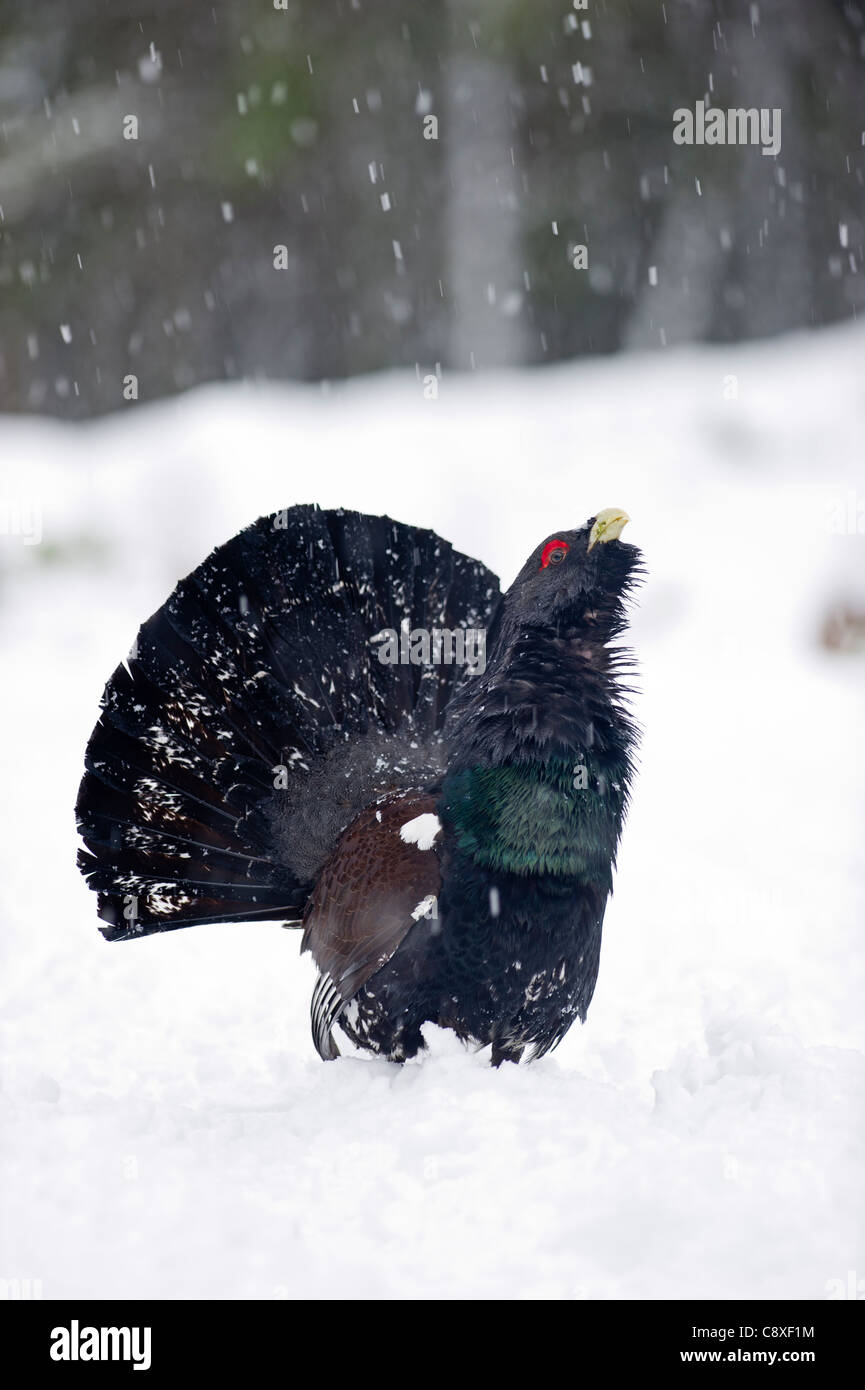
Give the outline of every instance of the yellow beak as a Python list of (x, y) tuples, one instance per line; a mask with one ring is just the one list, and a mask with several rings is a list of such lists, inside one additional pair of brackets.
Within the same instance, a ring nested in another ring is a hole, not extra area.
[(589, 552), (597, 542), (608, 542), (619, 537), (623, 529), (630, 519), (627, 513), (622, 508), (608, 508), (597, 513), (594, 523), (591, 529), (587, 548)]

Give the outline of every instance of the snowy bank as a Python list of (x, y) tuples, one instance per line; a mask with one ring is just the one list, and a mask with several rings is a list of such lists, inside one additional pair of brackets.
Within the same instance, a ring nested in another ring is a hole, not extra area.
[[(527, 1298), (826, 1297), (827, 1282), (865, 1269), (861, 1213), (865, 876), (861, 656), (828, 651), (817, 640), (828, 604), (865, 600), (865, 536), (855, 533), (856, 506), (865, 502), (865, 334), (851, 326), (813, 337), (600, 361), (477, 380), (446, 377), (435, 401), (410, 374), (311, 388), (212, 387), (83, 427), (33, 419), (0, 419), (4, 529), (0, 541), (3, 773), (2, 1278), (40, 1279), (45, 1297), (497, 1296)], [(610, 505), (626, 506), (650, 573), (632, 635), (641, 662), (643, 750), (590, 1019), (542, 1064), (497, 1072), (434, 1029), (427, 1058), (400, 1070), (366, 1057), (319, 1063), (307, 1032), (312, 966), (297, 957), (298, 937), (275, 924), (209, 927), (109, 948), (96, 930), (95, 902), (76, 873), (73, 800), (101, 688), (143, 620), (209, 549), (254, 517), (299, 501), (350, 506), (433, 527), (510, 580), (538, 539)]]

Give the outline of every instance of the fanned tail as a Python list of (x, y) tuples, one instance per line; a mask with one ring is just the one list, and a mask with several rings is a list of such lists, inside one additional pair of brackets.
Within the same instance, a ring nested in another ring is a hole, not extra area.
[(97, 898), (106, 939), (120, 940), (205, 922), (300, 918), (318, 871), (345, 825), (375, 796), (436, 777), (440, 760), (440, 730), (460, 669), (453, 665), (383, 665), (371, 638), (384, 629), (486, 627), (500, 597), (496, 576), (431, 532), (363, 514), (298, 506), (258, 521), (216, 551), (176, 588), (165, 604), (141, 627), (133, 651), (105, 686), (101, 715), (88, 744), (76, 811), (85, 847), (78, 862)]

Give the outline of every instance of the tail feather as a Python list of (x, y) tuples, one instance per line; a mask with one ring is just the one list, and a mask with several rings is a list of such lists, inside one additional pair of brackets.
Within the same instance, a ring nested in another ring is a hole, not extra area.
[(383, 628), (486, 626), (499, 599), (498, 581), (485, 567), (457, 553), (434, 533), (356, 513), (297, 507), (260, 520), (214, 552), (140, 629), (133, 652), (109, 680), (88, 749), (76, 811), (86, 849), (79, 853), (80, 868), (99, 895), (99, 913), (107, 939), (125, 939), (199, 922), (298, 918), (311, 891), (315, 873), (349, 820), (372, 796), (435, 774), (443, 715), (460, 673), (452, 666), (381, 665), (370, 639)]
[(334, 1060), (341, 1054), (332, 1033), (334, 1025), (346, 1007), (346, 1002), (329, 975), (319, 975), (313, 991), (310, 1008), (311, 1026), (314, 1043), (319, 1054), (325, 1060)]

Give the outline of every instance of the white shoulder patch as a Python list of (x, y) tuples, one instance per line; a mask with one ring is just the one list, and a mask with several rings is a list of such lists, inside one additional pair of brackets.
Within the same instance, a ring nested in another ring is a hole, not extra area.
[(433, 813), (424, 813), (404, 824), (400, 829), (400, 837), (404, 842), (414, 844), (423, 852), (431, 849), (436, 838), (442, 828), (437, 816)]

